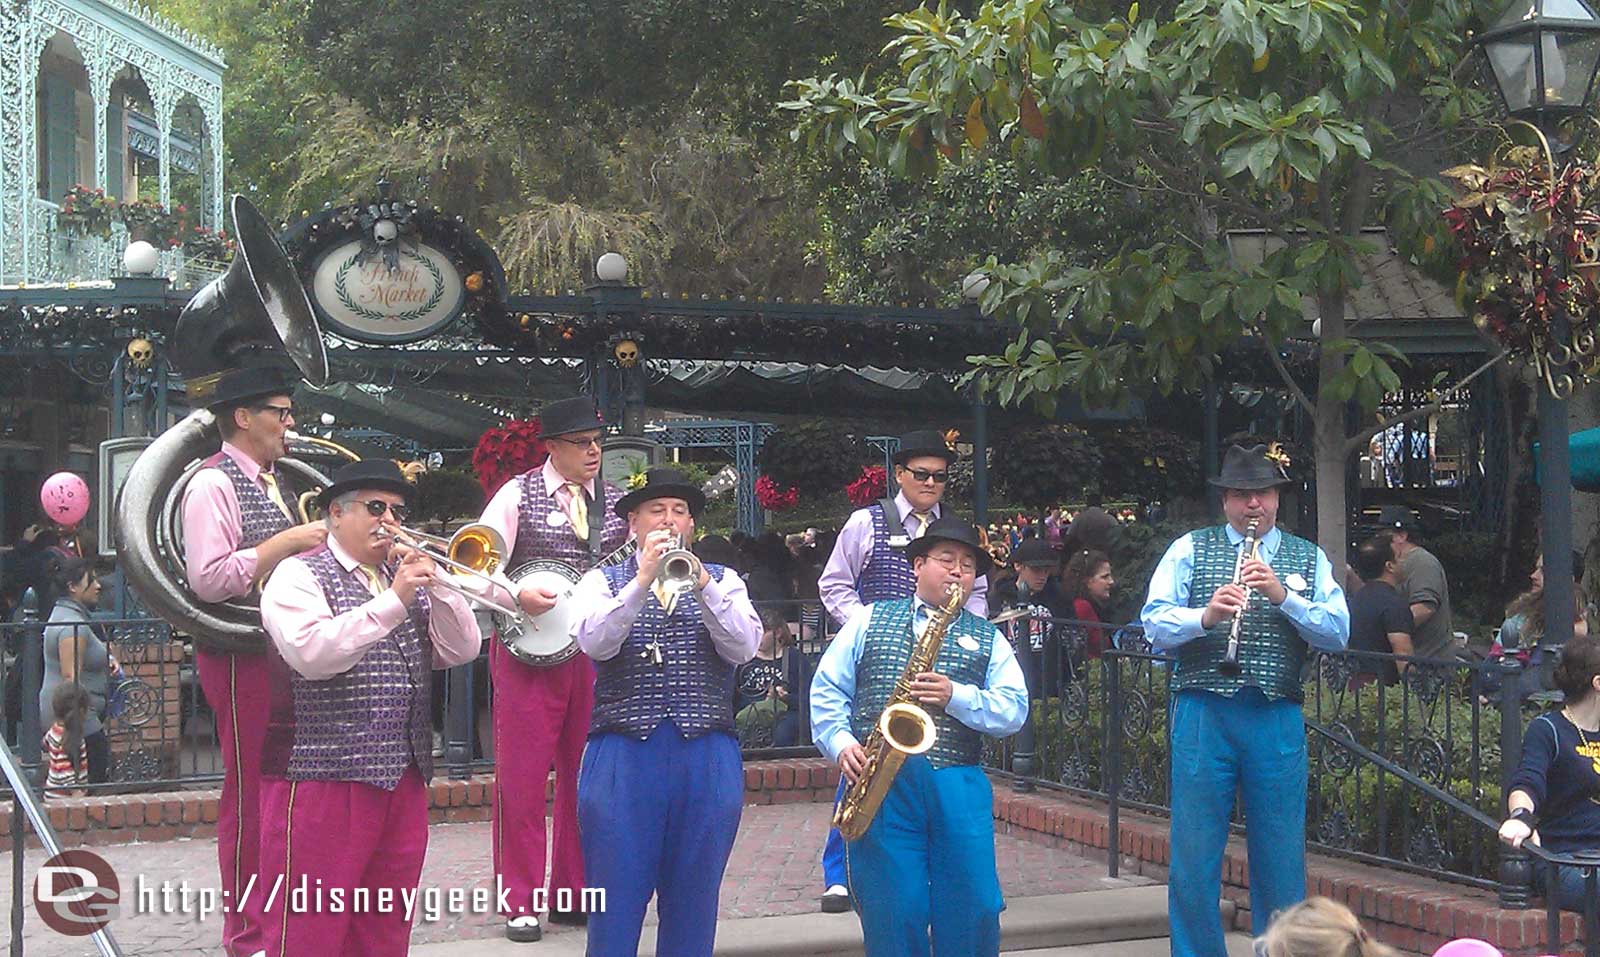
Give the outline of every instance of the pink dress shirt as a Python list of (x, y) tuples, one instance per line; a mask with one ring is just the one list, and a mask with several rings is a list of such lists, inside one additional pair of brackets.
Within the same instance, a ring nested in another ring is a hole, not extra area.
[[(369, 648), (402, 624), (409, 612), (394, 591), (387, 588), (362, 606), (334, 617), (323, 592), (308, 565), (297, 557), (280, 563), (269, 578), (261, 598), (262, 622), (285, 661), (301, 675), (312, 680), (327, 679), (346, 671), (359, 662)], [(434, 587), (427, 590), (432, 601), (428, 636), (432, 643), (434, 668), (442, 669), (472, 661), (478, 656), (483, 638), (468, 603), (452, 590)], [(350, 572), (360, 564), (330, 536), (327, 543), (340, 565)]]
[[(506, 545), (507, 559), (515, 550), (519, 521), (520, 483), (516, 477), (502, 485), (485, 508), (479, 521), (493, 528), (503, 536)], [(567, 487), (567, 481), (547, 458), (539, 471), (548, 493), (565, 515), (569, 515), (572, 493)], [(503, 587), (483, 583), (481, 587), (473, 587), (490, 599), (509, 605), (516, 605), (516, 597), (508, 595)], [(597, 496), (595, 480), (591, 479), (585, 486), (590, 498), (589, 508), (606, 507), (603, 499)], [(477, 586), (477, 581), (468, 581), (469, 586)]]
[[(818, 582), (821, 602), (835, 622), (841, 624), (850, 620), (863, 605), (856, 588), (856, 582), (874, 547), (871, 507), (854, 511), (839, 533), (834, 549), (825, 565)], [(987, 618), (987, 577), (979, 576), (965, 605), (966, 609), (983, 618)], [(913, 508), (902, 491), (893, 500), (902, 518), (905, 534), (908, 538), (915, 534), (918, 524), (912, 514)], [(931, 509), (932, 520), (943, 516), (942, 502)], [(897, 532), (891, 527), (888, 532), (892, 536)]]
[[(187, 486), (182, 503), (183, 530), (186, 574), (191, 590), (204, 602), (219, 602), (248, 594), (256, 582), (257, 548), (239, 549), (242, 529), (237, 495), (231, 480), (220, 469), (204, 468), (196, 473)], [(232, 458), (246, 477), (266, 488), (259, 478), (262, 468), (254, 459), (233, 444), (223, 442), (220, 453), (207, 460), (207, 465), (215, 464), (223, 454)]]
[[(594, 569), (584, 575), (576, 587), (572, 600), (577, 607), (591, 609), (575, 626), (574, 639), (581, 650), (595, 661), (613, 659), (620, 651), (651, 591), (632, 578), (614, 597), (601, 569)], [(728, 569), (720, 581), (712, 578), (698, 596), (701, 618), (720, 657), (735, 668), (755, 657), (761, 638), (761, 622), (748, 596), (745, 584), (737, 573)]]

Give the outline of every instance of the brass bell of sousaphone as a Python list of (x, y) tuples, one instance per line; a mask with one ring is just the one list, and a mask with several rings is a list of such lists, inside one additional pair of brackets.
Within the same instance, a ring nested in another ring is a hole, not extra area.
[[(189, 402), (196, 411), (158, 437), (135, 461), (117, 497), (113, 529), (127, 582), (144, 605), (179, 631), (191, 635), (200, 646), (230, 651), (260, 651), (266, 641), (254, 601), (203, 602), (189, 588), (184, 570), (181, 501), (188, 482), (221, 443), (214, 415), (205, 407), (237, 398), (240, 382), (280, 383), (286, 392), (294, 382), (284, 358), (314, 387), (327, 383), (327, 361), (319, 327), (306, 292), (271, 227), (248, 199), (236, 194), (230, 200), (230, 216), (237, 247), (228, 270), (197, 292), (180, 314), (173, 339), (172, 357), (184, 375)], [(326, 476), (292, 457), (277, 462), (280, 475), (297, 488), (328, 485)]]

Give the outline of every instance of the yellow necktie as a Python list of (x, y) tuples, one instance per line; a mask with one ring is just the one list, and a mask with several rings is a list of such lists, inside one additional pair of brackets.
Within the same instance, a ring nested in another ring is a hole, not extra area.
[(362, 564), (357, 567), (369, 583), (374, 597), (382, 593), (386, 587), (377, 569), (373, 566), (366, 564)]
[(674, 611), (679, 592), (666, 590), (659, 581), (652, 584), (652, 591), (659, 603), (668, 615)]
[(264, 485), (268, 498), (283, 512), (285, 516), (293, 520), (294, 516), (283, 499), (275, 475), (268, 471), (261, 471), (259, 476)]
[(589, 536), (589, 521), (587, 507), (582, 488), (577, 483), (567, 483), (566, 487), (570, 494), (568, 505), (568, 514), (573, 526), (573, 531), (579, 540), (587, 543)]
[(931, 521), (931, 512), (927, 511), (915, 511), (911, 514), (918, 522), (918, 527), (912, 537), (919, 538), (925, 533)]

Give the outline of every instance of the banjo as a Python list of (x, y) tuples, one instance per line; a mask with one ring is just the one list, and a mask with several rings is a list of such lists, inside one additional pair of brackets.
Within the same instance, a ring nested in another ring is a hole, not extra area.
[[(499, 638), (513, 656), (531, 665), (548, 667), (564, 663), (580, 653), (572, 634), (584, 611), (573, 599), (573, 593), (585, 570), (557, 559), (535, 559), (510, 570), (508, 576), (513, 597), (530, 588), (544, 588), (558, 595), (554, 607), (537, 616), (520, 615), (513, 617), (497, 612), (491, 616)], [(731, 466), (726, 466), (701, 488), (709, 501), (738, 486), (738, 472)], [(625, 563), (637, 550), (637, 542), (630, 538), (615, 551), (595, 562), (594, 569)]]

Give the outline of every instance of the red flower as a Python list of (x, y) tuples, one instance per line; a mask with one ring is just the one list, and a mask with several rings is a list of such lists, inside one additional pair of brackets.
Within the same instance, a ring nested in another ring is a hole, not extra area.
[(785, 511), (797, 506), (799, 497), (798, 489), (792, 486), (780, 488), (770, 476), (762, 475), (757, 479), (755, 490), (758, 502), (763, 508), (773, 511)]
[(547, 454), (545, 443), (540, 438), (541, 431), (539, 422), (536, 418), (529, 420), (510, 420), (500, 427), (490, 429), (481, 436), (472, 456), (474, 471), (487, 494), (492, 496), (506, 482), (518, 475), (542, 464)]
[(882, 465), (864, 466), (861, 475), (845, 487), (845, 492), (850, 503), (857, 507), (865, 507), (884, 497), (887, 489), (887, 471)]

